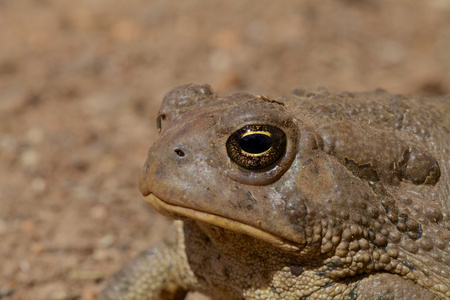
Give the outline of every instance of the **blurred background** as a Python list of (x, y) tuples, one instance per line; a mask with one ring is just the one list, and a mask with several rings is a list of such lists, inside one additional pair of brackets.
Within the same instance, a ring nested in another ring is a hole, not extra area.
[(199, 1), (130, 0), (126, 1), (90, 0), (68, 1), (46, 0), (0, 1), (0, 299), (93, 299), (109, 277), (127, 260), (162, 236), (168, 221), (143, 203), (137, 188), (137, 180), (148, 148), (156, 137), (155, 119), (162, 96), (174, 86), (189, 83), (208, 83), (221, 95), (244, 91), (276, 97), (297, 88), (323, 87), (336, 91), (364, 91), (382, 88), (394, 93), (411, 93), (425, 95), (438, 95), (450, 92), (450, 0), (405, 0)]

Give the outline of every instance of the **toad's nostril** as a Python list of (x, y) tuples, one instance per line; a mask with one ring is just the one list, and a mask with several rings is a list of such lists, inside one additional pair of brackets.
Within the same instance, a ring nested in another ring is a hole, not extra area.
[(177, 148), (174, 150), (177, 155), (181, 157), (184, 157), (185, 156), (185, 152), (179, 148)]

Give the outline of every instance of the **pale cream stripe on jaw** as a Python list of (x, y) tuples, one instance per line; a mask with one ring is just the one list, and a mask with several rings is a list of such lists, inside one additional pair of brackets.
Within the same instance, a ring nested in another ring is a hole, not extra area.
[(187, 208), (169, 204), (151, 193), (143, 198), (149, 204), (157, 210), (161, 212), (166, 212), (170, 214), (176, 214), (207, 223), (236, 232), (248, 235), (256, 238), (288, 251), (296, 251), (300, 249), (296, 246), (291, 244), (286, 240), (277, 236), (254, 227), (237, 221), (225, 218), (221, 216), (211, 214)]

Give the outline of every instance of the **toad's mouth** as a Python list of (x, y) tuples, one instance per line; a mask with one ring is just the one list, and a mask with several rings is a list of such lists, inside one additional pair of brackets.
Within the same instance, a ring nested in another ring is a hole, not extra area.
[(297, 251), (299, 248), (287, 240), (283, 238), (250, 225), (234, 220), (226, 218), (222, 216), (170, 204), (159, 198), (152, 193), (151, 193), (144, 197), (144, 201), (149, 204), (159, 212), (165, 215), (173, 218), (175, 216), (183, 216), (195, 220), (201, 221), (210, 224), (239, 233), (248, 235), (271, 244), (284, 250), (291, 251)]

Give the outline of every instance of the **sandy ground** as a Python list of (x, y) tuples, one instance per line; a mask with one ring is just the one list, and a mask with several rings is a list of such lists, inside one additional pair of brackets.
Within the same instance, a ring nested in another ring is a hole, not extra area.
[(91, 0), (69, 1), (45, 0), (0, 0), (0, 299), (94, 299), (109, 277), (128, 259), (157, 240), (170, 222), (144, 204), (137, 189), (137, 179), (148, 148), (156, 137), (155, 118), (161, 98), (170, 88), (187, 83), (210, 83), (222, 96), (238, 90), (276, 96), (287, 93), (294, 89), (321, 86), (338, 91), (348, 90), (359, 91), (383, 88), (395, 93), (410, 93), (436, 95), (450, 92), (450, 0), (399, 0), (249, 1), (149, 1), (135, 0), (123, 1)]

